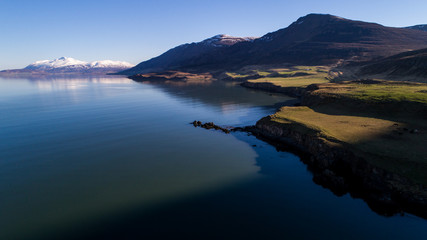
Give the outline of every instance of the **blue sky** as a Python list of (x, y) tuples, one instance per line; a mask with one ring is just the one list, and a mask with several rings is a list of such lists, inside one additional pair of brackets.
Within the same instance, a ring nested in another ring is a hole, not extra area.
[(237, 36), (259, 36), (286, 27), (299, 17), (312, 13), (327, 13), (351, 19), (375, 22), (388, 26), (399, 27), (420, 24), (427, 24), (427, 0), (403, 1), (392, 0), (386, 1), (361, 0), (357, 1), (328, 0), (301, 0), (297, 1), (275, 0), (254, 1), (250, 0), (207, 1), (199, 0), (178, 1), (168, 0), (124, 0), (118, 1), (106, 0), (102, 1), (92, 0), (55, 1), (47, 0), (0, 0), (0, 69), (21, 68), (37, 60), (52, 59), (65, 56), (87, 61), (102, 60), (106, 59), (127, 61), (135, 64), (158, 55), (171, 48), (182, 43), (199, 41), (217, 34), (227, 34)]

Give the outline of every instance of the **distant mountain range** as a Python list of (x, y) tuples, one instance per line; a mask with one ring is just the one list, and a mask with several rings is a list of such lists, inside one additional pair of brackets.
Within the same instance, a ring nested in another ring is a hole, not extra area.
[(40, 75), (47, 74), (100, 74), (113, 73), (118, 71), (122, 71), (129, 68), (134, 67), (134, 65), (126, 62), (115, 61), (107, 60), (90, 62), (86, 62), (67, 57), (63, 57), (52, 60), (44, 60), (35, 62), (22, 69), (16, 69), (0, 71), (0, 74), (6, 75), (23, 74)]
[(427, 32), (415, 30), (416, 27), (402, 28), (387, 27), (377, 24), (351, 20), (325, 14), (311, 14), (300, 18), (288, 27), (265, 35), (259, 38), (242, 38), (219, 35), (201, 42), (181, 45), (166, 52), (158, 57), (145, 61), (130, 69), (120, 72), (119, 74), (129, 75), (170, 70), (193, 72), (223, 70), (238, 68), (248, 65), (283, 64), (315, 65), (328, 64), (333, 64), (343, 60), (364, 61), (385, 57), (404, 52), (423, 48), (427, 48)]

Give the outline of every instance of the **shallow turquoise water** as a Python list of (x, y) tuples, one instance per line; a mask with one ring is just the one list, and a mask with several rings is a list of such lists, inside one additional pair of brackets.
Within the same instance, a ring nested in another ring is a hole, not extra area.
[(262, 117), (274, 112), (274, 105), (291, 99), (286, 97), (248, 90), (232, 84), (217, 83), (209, 85), (169, 85), (137, 83), (125, 78), (79, 78), (67, 79), (0, 79), (0, 239), (91, 238), (111, 239), (149, 237), (180, 237), (204, 239), (245, 238), (258, 238), (398, 239), (422, 239), (427, 237), (427, 221), (410, 215), (390, 217), (384, 217), (372, 212), (363, 201), (348, 196), (338, 197), (312, 182), (310, 173), (295, 154), (277, 151), (272, 146), (244, 133), (227, 134), (196, 128), (189, 124), (192, 120), (213, 121), (220, 125), (244, 126), (253, 124)]

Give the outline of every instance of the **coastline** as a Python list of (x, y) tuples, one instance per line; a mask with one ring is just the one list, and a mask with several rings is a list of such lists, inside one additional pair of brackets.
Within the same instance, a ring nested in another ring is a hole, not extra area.
[[(423, 218), (427, 219), (427, 184), (418, 182), (398, 172), (394, 172), (384, 167), (385, 162), (379, 165), (370, 159), (372, 154), (361, 153), (360, 149), (355, 149), (351, 143), (328, 137), (323, 134), (315, 127), (303, 124), (296, 121), (291, 124), (284, 124), (273, 120), (274, 114), (259, 120), (255, 126), (233, 129), (227, 129), (227, 131), (247, 131), (277, 146), (284, 145), (300, 153), (305, 152), (308, 156), (301, 160), (308, 165), (313, 174), (313, 181), (322, 186), (329, 189), (335, 194), (339, 196), (349, 193), (353, 197), (363, 199), (373, 211), (385, 216), (390, 216), (407, 212)], [(314, 84), (298, 87), (288, 87), (278, 86), (268, 82), (252, 82), (248, 80), (239, 83), (242, 87), (274, 93), (279, 93), (300, 99), (294, 106), (311, 107), (330, 105), (334, 108), (339, 107), (337, 109), (350, 107), (354, 114), (362, 116), (367, 113), (362, 111), (367, 108), (376, 113), (393, 127), (392, 131), (396, 133), (401, 127), (394, 127), (394, 120), (389, 116), (387, 111), (393, 108), (393, 113), (414, 115), (415, 114), (427, 115), (426, 107), (420, 102), (400, 101), (401, 107), (395, 108), (396, 103), (392, 101), (377, 102), (353, 99), (344, 95), (336, 95), (327, 93), (316, 94), (325, 84), (329, 88), (341, 83)], [(187, 75), (176, 77), (175, 71), (173, 75), (165, 74), (167, 78), (162, 75), (158, 76), (163, 80), (174, 82), (188, 82)], [(368, 85), (377, 84), (390, 84), (386, 81), (366, 80), (359, 80), (355, 81), (347, 81), (353, 84)], [(135, 81), (140, 81), (154, 76), (151, 75), (129, 77)], [(417, 85), (413, 83), (396, 83), (406, 85)], [(208, 129), (218, 127), (213, 125), (204, 128)], [(195, 74), (189, 78), (199, 78)], [(201, 123), (194, 125), (201, 127)]]
[(358, 157), (351, 151), (343, 145), (329, 142), (327, 140), (297, 131), (291, 127), (287, 127), (271, 121), (271, 117), (267, 116), (258, 121), (254, 127), (250, 129), (253, 134), (281, 144), (290, 145), (308, 153), (310, 157), (302, 161), (308, 164), (314, 175), (313, 179), (315, 182), (329, 189), (336, 194), (340, 196), (349, 193), (354, 197), (363, 199), (375, 211), (383, 215), (389, 216), (404, 212), (410, 213), (427, 219), (427, 200), (426, 196), (427, 188), (418, 184), (413, 183), (406, 178), (373, 165), (362, 158)]
[[(304, 161), (313, 172), (313, 181), (329, 189), (337, 195), (342, 195), (349, 193), (356, 198), (362, 198), (375, 212), (387, 216), (407, 212), (427, 219), (427, 186), (413, 181), (405, 176), (395, 173), (369, 162), (367, 158), (355, 153), (351, 146), (347, 143), (326, 138), (314, 129), (298, 122), (287, 124), (280, 123), (273, 120), (273, 114), (259, 120), (254, 126), (247, 129), (255, 135), (279, 144), (291, 146), (310, 154)], [(320, 101), (331, 102), (331, 98), (310, 94), (310, 92), (317, 89), (317, 85), (311, 85), (307, 87), (282, 87), (267, 83), (254, 83), (246, 81), (240, 85), (244, 87), (266, 91), (286, 94), (301, 99), (300, 105), (309, 106)]]

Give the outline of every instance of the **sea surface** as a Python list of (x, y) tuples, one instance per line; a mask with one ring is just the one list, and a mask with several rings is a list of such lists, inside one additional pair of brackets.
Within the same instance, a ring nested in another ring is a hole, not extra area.
[(363, 200), (346, 195), (340, 197), (313, 182), (311, 173), (296, 154), (277, 150), (272, 146), (243, 132), (228, 134), (194, 127), (189, 123), (195, 120), (212, 121), (221, 126), (241, 126), (252, 125), (262, 117), (273, 113), (279, 104), (289, 102), (293, 98), (246, 89), (232, 83), (194, 84), (160, 84), (138, 83), (126, 78), (115, 77), (84, 78), (10, 79), (0, 78), (0, 239), (427, 239), (427, 220), (410, 215), (387, 217), (373, 212)]

